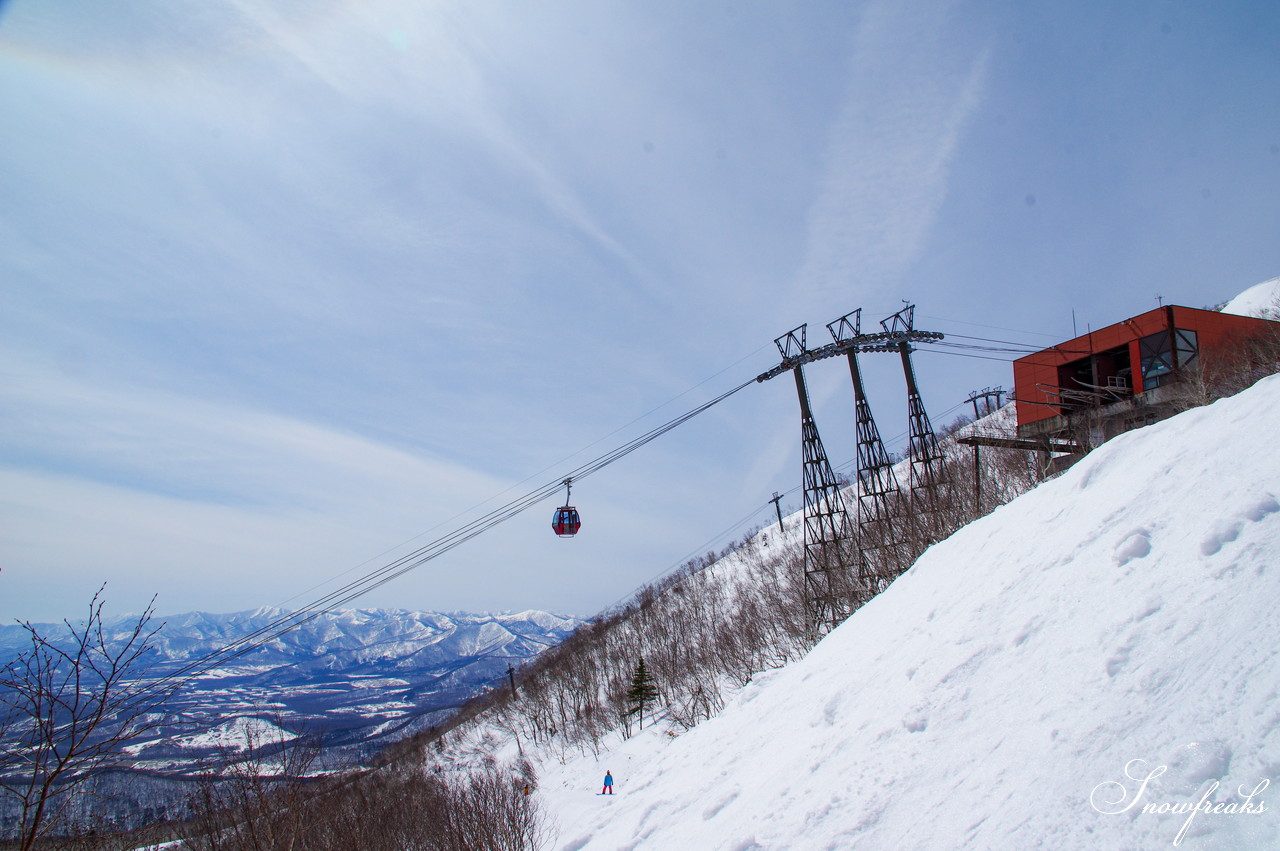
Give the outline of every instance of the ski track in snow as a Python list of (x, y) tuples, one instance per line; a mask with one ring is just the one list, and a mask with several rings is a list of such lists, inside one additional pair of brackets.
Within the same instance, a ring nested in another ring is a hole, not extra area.
[[(597, 757), (540, 758), (540, 794), (559, 832), (556, 849), (956, 849), (1068, 848), (1119, 849), (1172, 847), (1186, 814), (1103, 813), (1090, 804), (1121, 788), (1133, 797), (1139, 784), (1125, 778), (1126, 765), (1167, 768), (1144, 789), (1142, 803), (1194, 803), (1220, 779), (1210, 803), (1280, 776), (1280, 668), (1273, 656), (1274, 635), (1280, 630), (1280, 500), (1280, 452), (1240, 452), (1255, 442), (1259, 424), (1280, 422), (1280, 375), (1240, 395), (1112, 440), (1062, 475), (934, 546), (913, 568), (797, 663), (756, 677), (716, 718), (673, 738), (658, 724)], [(1280, 817), (1263, 790), (1253, 802), (1269, 802), (1263, 814), (1196, 814), (1180, 846), (1196, 850), (1280, 847)], [(618, 778), (616, 798), (594, 796), (606, 767)]]

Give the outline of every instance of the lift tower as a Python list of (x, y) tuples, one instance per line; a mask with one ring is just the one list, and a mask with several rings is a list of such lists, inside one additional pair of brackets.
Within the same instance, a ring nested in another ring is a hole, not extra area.
[[(982, 416), (988, 415), (1001, 407), (1005, 392), (1001, 386), (994, 389), (988, 387), (981, 391), (973, 391), (966, 400), (973, 405), (975, 425)], [(983, 501), (981, 489), (981, 481), (980, 444), (975, 441), (972, 445), (973, 467), (974, 509), (975, 515), (981, 515)], [(980, 411), (979, 400), (983, 400), (986, 408)]]
[(865, 575), (876, 576), (878, 585), (890, 577), (886, 576), (888, 565), (892, 563), (892, 553), (901, 540), (901, 533), (898, 500), (899, 486), (890, 457), (884, 446), (867, 400), (857, 356), (861, 345), (873, 350), (890, 350), (885, 346), (876, 344), (860, 333), (860, 308), (826, 325), (836, 344), (845, 351), (853, 385), (855, 405), (855, 422), (857, 441), (858, 554), (860, 571)]
[(832, 628), (844, 620), (862, 600), (855, 601), (851, 593), (850, 568), (857, 546), (854, 527), (850, 520), (842, 494), (813, 418), (802, 366), (808, 354), (806, 343), (807, 324), (801, 326), (774, 340), (782, 357), (781, 370), (790, 369), (794, 375), (801, 413), (804, 516), (804, 571), (811, 626), (819, 634)]
[[(893, 521), (897, 484), (862, 390), (856, 355), (861, 352), (895, 352), (908, 343), (943, 339), (943, 334), (912, 329), (908, 313), (906, 327), (887, 327), (881, 333), (861, 334), (858, 310), (828, 325), (835, 342), (813, 349), (807, 349), (805, 324), (774, 340), (783, 358), (779, 365), (755, 378), (761, 383), (789, 371), (794, 372), (801, 408), (804, 465), (805, 571), (812, 620), (817, 628), (833, 626), (877, 593), (905, 567), (884, 547), (877, 566), (869, 565), (862, 549), (869, 542), (863, 538), (864, 526), (852, 522), (814, 423), (802, 370), (804, 364), (844, 354), (849, 358), (859, 416), (859, 480), (873, 474), (879, 482), (871, 487), (883, 507), (872, 509), (871, 517), (884, 520), (886, 538), (897, 542), (903, 537), (902, 524)], [(909, 395), (923, 418), (924, 427), (931, 439), (933, 434), (914, 383), (914, 375), (908, 374)], [(909, 349), (903, 360), (909, 366)], [(933, 440), (933, 454), (939, 455)]]
[(914, 305), (909, 304), (904, 309), (880, 322), (891, 344), (895, 345), (901, 357), (908, 393), (910, 481), (910, 494), (909, 503), (914, 520), (921, 526), (926, 539), (930, 538), (928, 518), (936, 511), (940, 489), (949, 481), (945, 457), (939, 448), (934, 432), (920, 396), (910, 355), (913, 350), (911, 343), (918, 340), (937, 338), (942, 335), (923, 336), (929, 332), (917, 332), (914, 328)]

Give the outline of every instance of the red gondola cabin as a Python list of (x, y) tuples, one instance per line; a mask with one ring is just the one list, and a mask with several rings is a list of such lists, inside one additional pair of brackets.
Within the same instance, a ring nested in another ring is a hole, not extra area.
[(553, 516), (552, 527), (558, 537), (573, 537), (579, 531), (581, 524), (579, 513), (573, 506), (566, 505), (557, 509)]

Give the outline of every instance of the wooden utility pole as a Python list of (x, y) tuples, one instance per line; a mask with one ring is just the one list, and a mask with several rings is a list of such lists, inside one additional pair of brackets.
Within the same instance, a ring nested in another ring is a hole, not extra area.
[(784, 531), (783, 519), (780, 510), (779, 502), (782, 496), (777, 492), (773, 492), (773, 498), (769, 501), (774, 504), (778, 519), (779, 530), (780, 534)]

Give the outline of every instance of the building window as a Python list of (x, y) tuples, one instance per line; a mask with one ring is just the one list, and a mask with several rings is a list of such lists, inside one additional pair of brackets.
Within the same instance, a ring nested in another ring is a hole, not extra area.
[(1180, 369), (1192, 364), (1198, 355), (1198, 341), (1197, 332), (1191, 330), (1175, 329), (1175, 337), (1177, 348), (1177, 362)]
[(1176, 367), (1180, 370), (1192, 363), (1198, 356), (1198, 334), (1193, 330), (1175, 329), (1172, 338), (1177, 354), (1171, 347), (1171, 335), (1164, 331), (1141, 338), (1139, 345), (1144, 390), (1150, 390), (1168, 382)]

